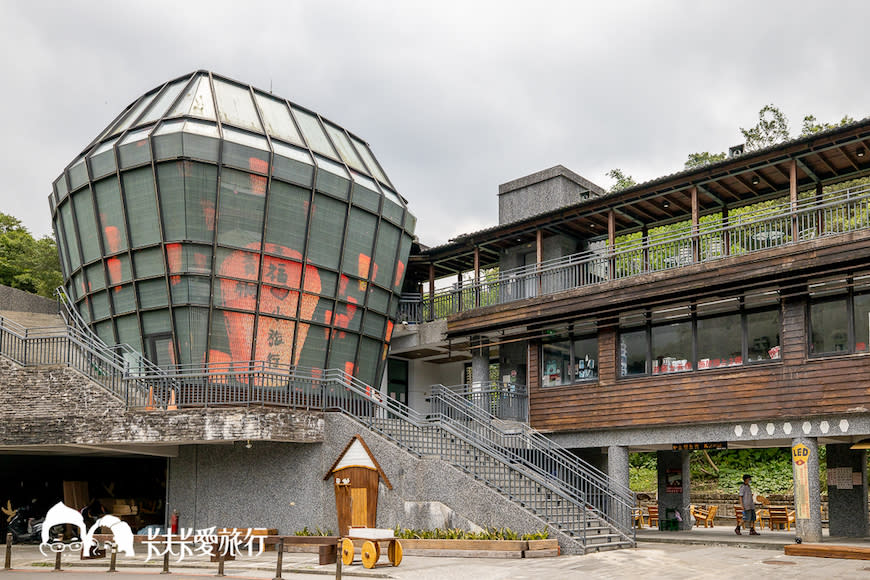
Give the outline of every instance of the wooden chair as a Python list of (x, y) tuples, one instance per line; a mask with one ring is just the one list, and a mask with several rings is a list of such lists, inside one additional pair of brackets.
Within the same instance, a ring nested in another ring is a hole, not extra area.
[(718, 505), (712, 505), (707, 509), (699, 508), (695, 508), (694, 514), (696, 520), (695, 525), (699, 527), (702, 523), (706, 529), (706, 527), (714, 527), (714, 519), (718, 509)]
[(633, 517), (633, 523), (636, 528), (644, 528), (644, 516), (642, 507), (638, 506), (632, 507)]
[(658, 527), (659, 522), (658, 506), (647, 506), (647, 519), (649, 527)]
[(736, 526), (739, 526), (745, 528), (748, 526), (748, 523), (743, 521), (743, 514), (744, 510), (741, 505), (735, 505), (734, 508), (736, 519)]
[(757, 520), (759, 524), (759, 529), (764, 529), (765, 523), (766, 521), (769, 528), (770, 526), (770, 511), (769, 513), (770, 501), (765, 496), (758, 495), (756, 499), (759, 504), (761, 504), (761, 508), (757, 510)]
[(787, 507), (783, 506), (769, 506), (769, 525), (772, 530), (776, 525), (779, 530), (784, 526), (786, 531), (790, 531), (790, 527), (795, 521), (795, 511), (789, 511)]

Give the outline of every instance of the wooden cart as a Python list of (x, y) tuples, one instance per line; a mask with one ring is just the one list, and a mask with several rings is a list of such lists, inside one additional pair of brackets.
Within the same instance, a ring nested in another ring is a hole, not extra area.
[(393, 530), (389, 529), (365, 528), (350, 528), (348, 534), (342, 539), (341, 550), (341, 557), (343, 565), (350, 565), (354, 560), (356, 548), (354, 542), (359, 542), (361, 558), (364, 567), (369, 569), (374, 568), (381, 555), (381, 544), (386, 542), (388, 559), (393, 566), (399, 566), (402, 560), (403, 552), (400, 541), (396, 539)]

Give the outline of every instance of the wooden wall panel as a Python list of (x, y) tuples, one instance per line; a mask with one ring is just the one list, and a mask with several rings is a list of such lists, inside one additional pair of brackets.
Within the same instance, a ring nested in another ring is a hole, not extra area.
[[(539, 381), (530, 383), (530, 423), (543, 431), (567, 431), (757, 420), (843, 413), (855, 407), (866, 407), (870, 396), (870, 355), (853, 355), (807, 358), (806, 319), (806, 302), (801, 299), (785, 300), (782, 318), (782, 360), (731, 368), (624, 379), (617, 379), (617, 334), (615, 330), (602, 329), (599, 335), (599, 383), (573, 386), (542, 388)], [(535, 365), (540, 365), (535, 354)]]

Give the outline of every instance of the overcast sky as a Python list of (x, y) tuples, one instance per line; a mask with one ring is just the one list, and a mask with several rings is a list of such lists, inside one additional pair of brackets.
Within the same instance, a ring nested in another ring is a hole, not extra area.
[(681, 169), (689, 152), (722, 151), (742, 141), (738, 128), (754, 125), (760, 107), (773, 102), (788, 116), (795, 136), (806, 113), (831, 122), (847, 114), (859, 119), (869, 115), (870, 2), (766, 1), (524, 2), (309, 1), (74, 1), (0, 0), (0, 62), (2, 66), (0, 162), (0, 211), (20, 218), (35, 235), (51, 233), (47, 196), (54, 178), (131, 101), (166, 80), (197, 69), (207, 69), (272, 92), (318, 112), (367, 140), (417, 218), (419, 239), (428, 246), (497, 223), (497, 185), (560, 163), (607, 189), (613, 182), (604, 174), (616, 166), (643, 182)]

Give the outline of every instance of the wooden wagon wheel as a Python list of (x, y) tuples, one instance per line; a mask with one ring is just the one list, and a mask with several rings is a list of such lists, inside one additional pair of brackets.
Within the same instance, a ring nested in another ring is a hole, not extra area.
[(401, 543), (397, 540), (390, 540), (388, 547), (388, 557), (393, 566), (399, 566), (402, 560), (403, 554)]
[(362, 559), (364, 567), (370, 569), (374, 567), (380, 556), (379, 546), (377, 542), (367, 541), (363, 545), (361, 551)]
[(344, 565), (349, 565), (353, 562), (354, 556), (354, 549), (353, 540), (346, 538), (342, 540), (341, 558)]

